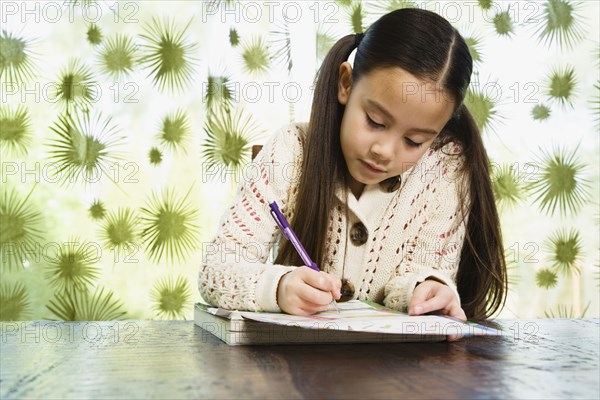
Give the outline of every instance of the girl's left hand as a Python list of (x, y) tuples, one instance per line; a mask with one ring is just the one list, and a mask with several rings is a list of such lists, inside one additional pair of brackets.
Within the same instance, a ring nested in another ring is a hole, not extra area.
[[(466, 316), (460, 305), (459, 300), (453, 291), (446, 285), (438, 281), (428, 279), (416, 286), (409, 304), (408, 309), (409, 315), (420, 315), (436, 311), (444, 315), (448, 315), (463, 320), (467, 320)], [(447, 340), (452, 341), (460, 339), (460, 335), (450, 335)]]

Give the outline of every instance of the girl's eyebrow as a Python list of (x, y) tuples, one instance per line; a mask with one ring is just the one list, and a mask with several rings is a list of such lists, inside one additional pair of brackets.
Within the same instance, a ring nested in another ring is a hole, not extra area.
[[(394, 122), (395, 120), (391, 113), (384, 108), (381, 104), (376, 101), (371, 99), (366, 99), (367, 103), (371, 106), (375, 108), (387, 117), (390, 121)], [(437, 135), (439, 133), (432, 129), (422, 128), (412, 128), (408, 131), (420, 132), (421, 133), (433, 135)]]

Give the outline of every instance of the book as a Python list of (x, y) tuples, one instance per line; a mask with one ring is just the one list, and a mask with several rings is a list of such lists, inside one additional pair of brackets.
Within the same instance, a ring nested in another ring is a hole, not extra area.
[(213, 335), (230, 345), (273, 344), (365, 343), (419, 342), (424, 341), (444, 341), (448, 335), (477, 336), (488, 335), (493, 336), (502, 335), (501, 331), (472, 322), (459, 320), (451, 317), (435, 315), (411, 316), (368, 301), (353, 300), (338, 304), (339, 311), (333, 308), (308, 316), (299, 316), (282, 313), (252, 312), (223, 309), (196, 302), (194, 312), (194, 323), (203, 329), (203, 335)]

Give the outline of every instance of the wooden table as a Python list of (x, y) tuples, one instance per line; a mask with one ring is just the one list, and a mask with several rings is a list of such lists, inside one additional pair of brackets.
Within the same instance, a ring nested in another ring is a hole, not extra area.
[(6, 322), (1, 324), (0, 398), (76, 399), (91, 398), (345, 398), (532, 398), (542, 399), (565, 398), (598, 399), (600, 395), (599, 380), (599, 355), (600, 325), (598, 319), (499, 320), (500, 327), (510, 336), (471, 338), (453, 343), (412, 343), (390, 344), (258, 346), (230, 347), (187, 321), (131, 321), (66, 323), (42, 322)]

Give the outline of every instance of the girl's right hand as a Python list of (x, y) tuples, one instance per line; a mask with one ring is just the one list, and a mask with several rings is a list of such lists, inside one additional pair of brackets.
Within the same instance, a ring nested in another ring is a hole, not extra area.
[(282, 276), (279, 282), (277, 292), (277, 302), (282, 311), (290, 314), (299, 315), (310, 315), (326, 309), (333, 300), (341, 298), (341, 280), (323, 271), (319, 272), (313, 270), (305, 266), (302, 266)]

